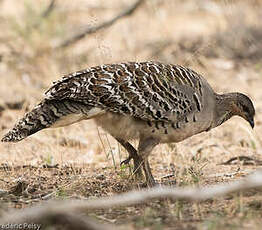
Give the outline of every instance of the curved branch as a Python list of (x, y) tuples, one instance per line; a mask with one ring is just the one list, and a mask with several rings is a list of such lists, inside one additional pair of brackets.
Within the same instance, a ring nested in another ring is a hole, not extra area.
[(81, 32), (77, 33), (71, 37), (72, 38), (67, 39), (56, 46), (55, 48), (63, 48), (68, 46), (78, 41), (83, 38), (88, 34), (91, 34), (96, 32), (102, 29), (106, 28), (110, 26), (116, 22), (120, 19), (124, 17), (129, 16), (145, 1), (143, 0), (137, 0), (134, 4), (126, 9), (118, 15), (109, 20), (102, 23), (93, 27), (89, 27), (89, 26)]
[(0, 219), (0, 223), (24, 223), (30, 221), (40, 220), (46, 217), (61, 214), (67, 215), (69, 213), (85, 212), (96, 209), (105, 209), (114, 207), (127, 206), (141, 204), (153, 199), (158, 199), (169, 198), (173, 200), (201, 201), (215, 198), (219, 196), (223, 196), (233, 192), (238, 192), (262, 187), (262, 170), (258, 170), (258, 171), (241, 180), (236, 181), (225, 184), (226, 183), (197, 188), (187, 187), (183, 188), (171, 187), (156, 187), (151, 189), (147, 189), (139, 191), (133, 191), (119, 195), (103, 198), (91, 200), (82, 200), (60, 201), (54, 201), (48, 202), (44, 205), (40, 205), (33, 207), (7, 213)]

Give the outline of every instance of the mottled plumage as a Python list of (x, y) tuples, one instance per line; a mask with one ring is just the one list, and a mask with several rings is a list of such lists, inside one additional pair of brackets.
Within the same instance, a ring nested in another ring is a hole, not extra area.
[(175, 115), (179, 118), (193, 111), (196, 106), (200, 110), (201, 101), (199, 99), (202, 94), (202, 80), (199, 75), (192, 71), (181, 66), (166, 65), (158, 63), (144, 62), (146, 63), (135, 63), (104, 65), (95, 67), (74, 73), (64, 77), (63, 79), (55, 83), (46, 93), (46, 99), (51, 100), (56, 99), (60, 100), (65, 99), (70, 99), (77, 101), (115, 113), (126, 114), (145, 120), (154, 121), (170, 121), (171, 117)]
[[(131, 156), (123, 163), (126, 163), (133, 157), (135, 165), (135, 170), (139, 172), (139, 165), (142, 164), (148, 184), (152, 185), (154, 182), (147, 159), (153, 147), (160, 143), (177, 142), (198, 133), (209, 130), (221, 124), (234, 115), (238, 115), (249, 121), (252, 127), (255, 112), (252, 102), (247, 96), (237, 93), (219, 95), (215, 93), (204, 78), (192, 70), (178, 65), (164, 64), (156, 62), (143, 62), (139, 63), (131, 62), (127, 63), (105, 65), (93, 67), (67, 75), (57, 82), (46, 92), (43, 101), (17, 123), (13, 129), (3, 137), (2, 141), (19, 141), (43, 128), (64, 126), (81, 120), (93, 118), (98, 125), (102, 127), (118, 140), (127, 150)], [(138, 153), (128, 141), (132, 139), (139, 139)]]

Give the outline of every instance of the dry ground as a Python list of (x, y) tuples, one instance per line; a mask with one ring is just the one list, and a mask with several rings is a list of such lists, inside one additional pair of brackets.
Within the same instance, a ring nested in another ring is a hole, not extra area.
[[(48, 17), (42, 19), (41, 14), (48, 5), (48, 1), (18, 0), (1, 0), (0, 29), (0, 137), (4, 134), (24, 112), (33, 107), (41, 98), (44, 91), (61, 75), (98, 64), (131, 61), (155, 60), (186, 65), (203, 74), (215, 90), (219, 92), (239, 91), (248, 94), (253, 100), (256, 108), (255, 129), (251, 130), (247, 123), (241, 118), (234, 118), (220, 127), (193, 137), (175, 145), (161, 145), (155, 149), (150, 159), (154, 174), (157, 180), (167, 183), (172, 179), (178, 186), (191, 185), (206, 185), (234, 180), (243, 177), (261, 166), (262, 136), (262, 119), (260, 115), (262, 111), (262, 26), (262, 1), (238, 1), (148, 0), (130, 16), (120, 20), (110, 27), (90, 35), (68, 47), (61, 49), (51, 48), (71, 35), (87, 26), (94, 26), (112, 17), (132, 3), (128, 0), (56, 1), (55, 7)], [(1, 197), (3, 210), (10, 208), (23, 208), (44, 199), (57, 198), (61, 199), (78, 198), (88, 198), (106, 196), (139, 188), (138, 183), (131, 178), (129, 167), (120, 167), (119, 163), (127, 154), (113, 139), (90, 121), (84, 121), (69, 127), (42, 131), (23, 141), (15, 144), (0, 144), (0, 188), (9, 191), (9, 195)], [(262, 214), (262, 194), (258, 190), (247, 193), (234, 195), (198, 203), (162, 201), (156, 201), (143, 205), (103, 211), (99, 210), (91, 215), (99, 220), (134, 229), (260, 229)], [(220, 164), (238, 156), (246, 156), (259, 161), (235, 161), (227, 165)]]

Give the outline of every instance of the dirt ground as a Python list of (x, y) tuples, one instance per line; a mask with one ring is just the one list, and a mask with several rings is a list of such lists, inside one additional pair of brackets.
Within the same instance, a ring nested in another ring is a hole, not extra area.
[[(0, 137), (9, 130), (18, 118), (40, 101), (44, 92), (53, 82), (65, 74), (91, 66), (115, 62), (156, 60), (168, 63), (175, 63), (187, 66), (202, 74), (217, 92), (243, 92), (251, 97), (256, 108), (255, 129), (251, 129), (245, 120), (235, 117), (216, 129), (192, 137), (178, 144), (162, 145), (156, 147), (150, 159), (154, 176), (160, 182), (167, 184), (172, 180), (178, 186), (191, 186), (208, 185), (240, 179), (261, 167), (262, 137), (262, 119), (260, 115), (262, 111), (262, 0), (239, 1), (147, 0), (131, 15), (119, 20), (109, 27), (91, 34), (65, 48), (56, 48), (60, 43), (88, 26), (92, 27), (112, 18), (131, 5), (133, 1), (101, 0), (83, 1), (56, 0), (52, 10), (44, 17), (49, 2), (28, 0), (1, 0), (0, 33)], [(91, 121), (84, 121), (64, 128), (44, 130), (18, 143), (0, 143), (0, 190), (8, 190), (8, 195), (0, 196), (2, 212), (14, 208), (21, 209), (49, 199), (79, 199), (109, 196), (140, 188), (140, 181), (136, 181), (131, 174), (132, 166), (119, 166), (127, 154), (114, 139)], [(262, 207), (262, 193), (257, 190), (196, 203), (189, 202), (153, 201), (142, 205), (106, 210), (98, 210), (88, 215), (102, 222), (114, 224), (125, 229), (215, 229), (261, 229)], [(237, 160), (230, 162), (226, 162), (233, 158)]]

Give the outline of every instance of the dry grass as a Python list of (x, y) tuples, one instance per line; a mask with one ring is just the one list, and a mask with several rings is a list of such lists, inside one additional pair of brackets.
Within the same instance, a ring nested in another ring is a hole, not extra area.
[[(41, 99), (43, 93), (51, 83), (61, 75), (94, 65), (123, 61), (156, 59), (162, 61), (187, 65), (204, 75), (217, 92), (239, 91), (248, 94), (253, 99), (257, 112), (255, 129), (251, 131), (246, 122), (239, 118), (234, 118), (222, 126), (207, 133), (200, 134), (176, 145), (162, 145), (156, 148), (150, 159), (155, 177), (160, 181), (168, 183), (174, 179), (179, 186), (190, 185), (203, 185), (232, 180), (245, 176), (260, 166), (256, 165), (246, 165), (240, 162), (230, 165), (219, 165), (230, 158), (244, 155), (261, 160), (262, 140), (260, 135), (262, 131), (262, 94), (261, 11), (262, 1), (234, 2), (206, 1), (202, 4), (195, 1), (163, 0), (146, 1), (131, 17), (121, 20), (109, 28), (88, 36), (75, 44), (65, 49), (53, 50), (53, 46), (84, 26), (88, 25), (92, 26), (112, 17), (129, 5), (131, 1), (81, 1), (77, 4), (70, 1), (57, 1), (54, 9), (48, 17), (42, 20), (40, 16), (47, 5), (47, 1), (31, 1), (1, 0), (0, 4), (2, 11), (0, 23), (1, 30), (6, 32), (0, 34), (0, 135), (6, 132), (18, 118)], [(23, 141), (16, 144), (1, 144), (0, 188), (11, 192), (0, 199), (7, 207), (23, 208), (44, 198), (75, 198), (101, 197), (138, 188), (137, 183), (130, 178), (130, 168), (119, 167), (119, 162), (125, 158), (126, 153), (111, 137), (98, 128), (89, 120), (68, 127), (42, 131)], [(261, 192), (253, 191), (246, 194), (238, 194), (201, 203), (158, 201), (139, 206), (103, 211), (99, 210), (91, 215), (103, 221), (138, 229), (260, 229), (262, 202)], [(45, 164), (52, 165), (59, 164), (57, 168), (42, 168)], [(169, 178), (163, 178), (170, 174), (175, 175)], [(242, 15), (243, 6), (246, 15)], [(39, 22), (36, 28), (35, 21)]]

